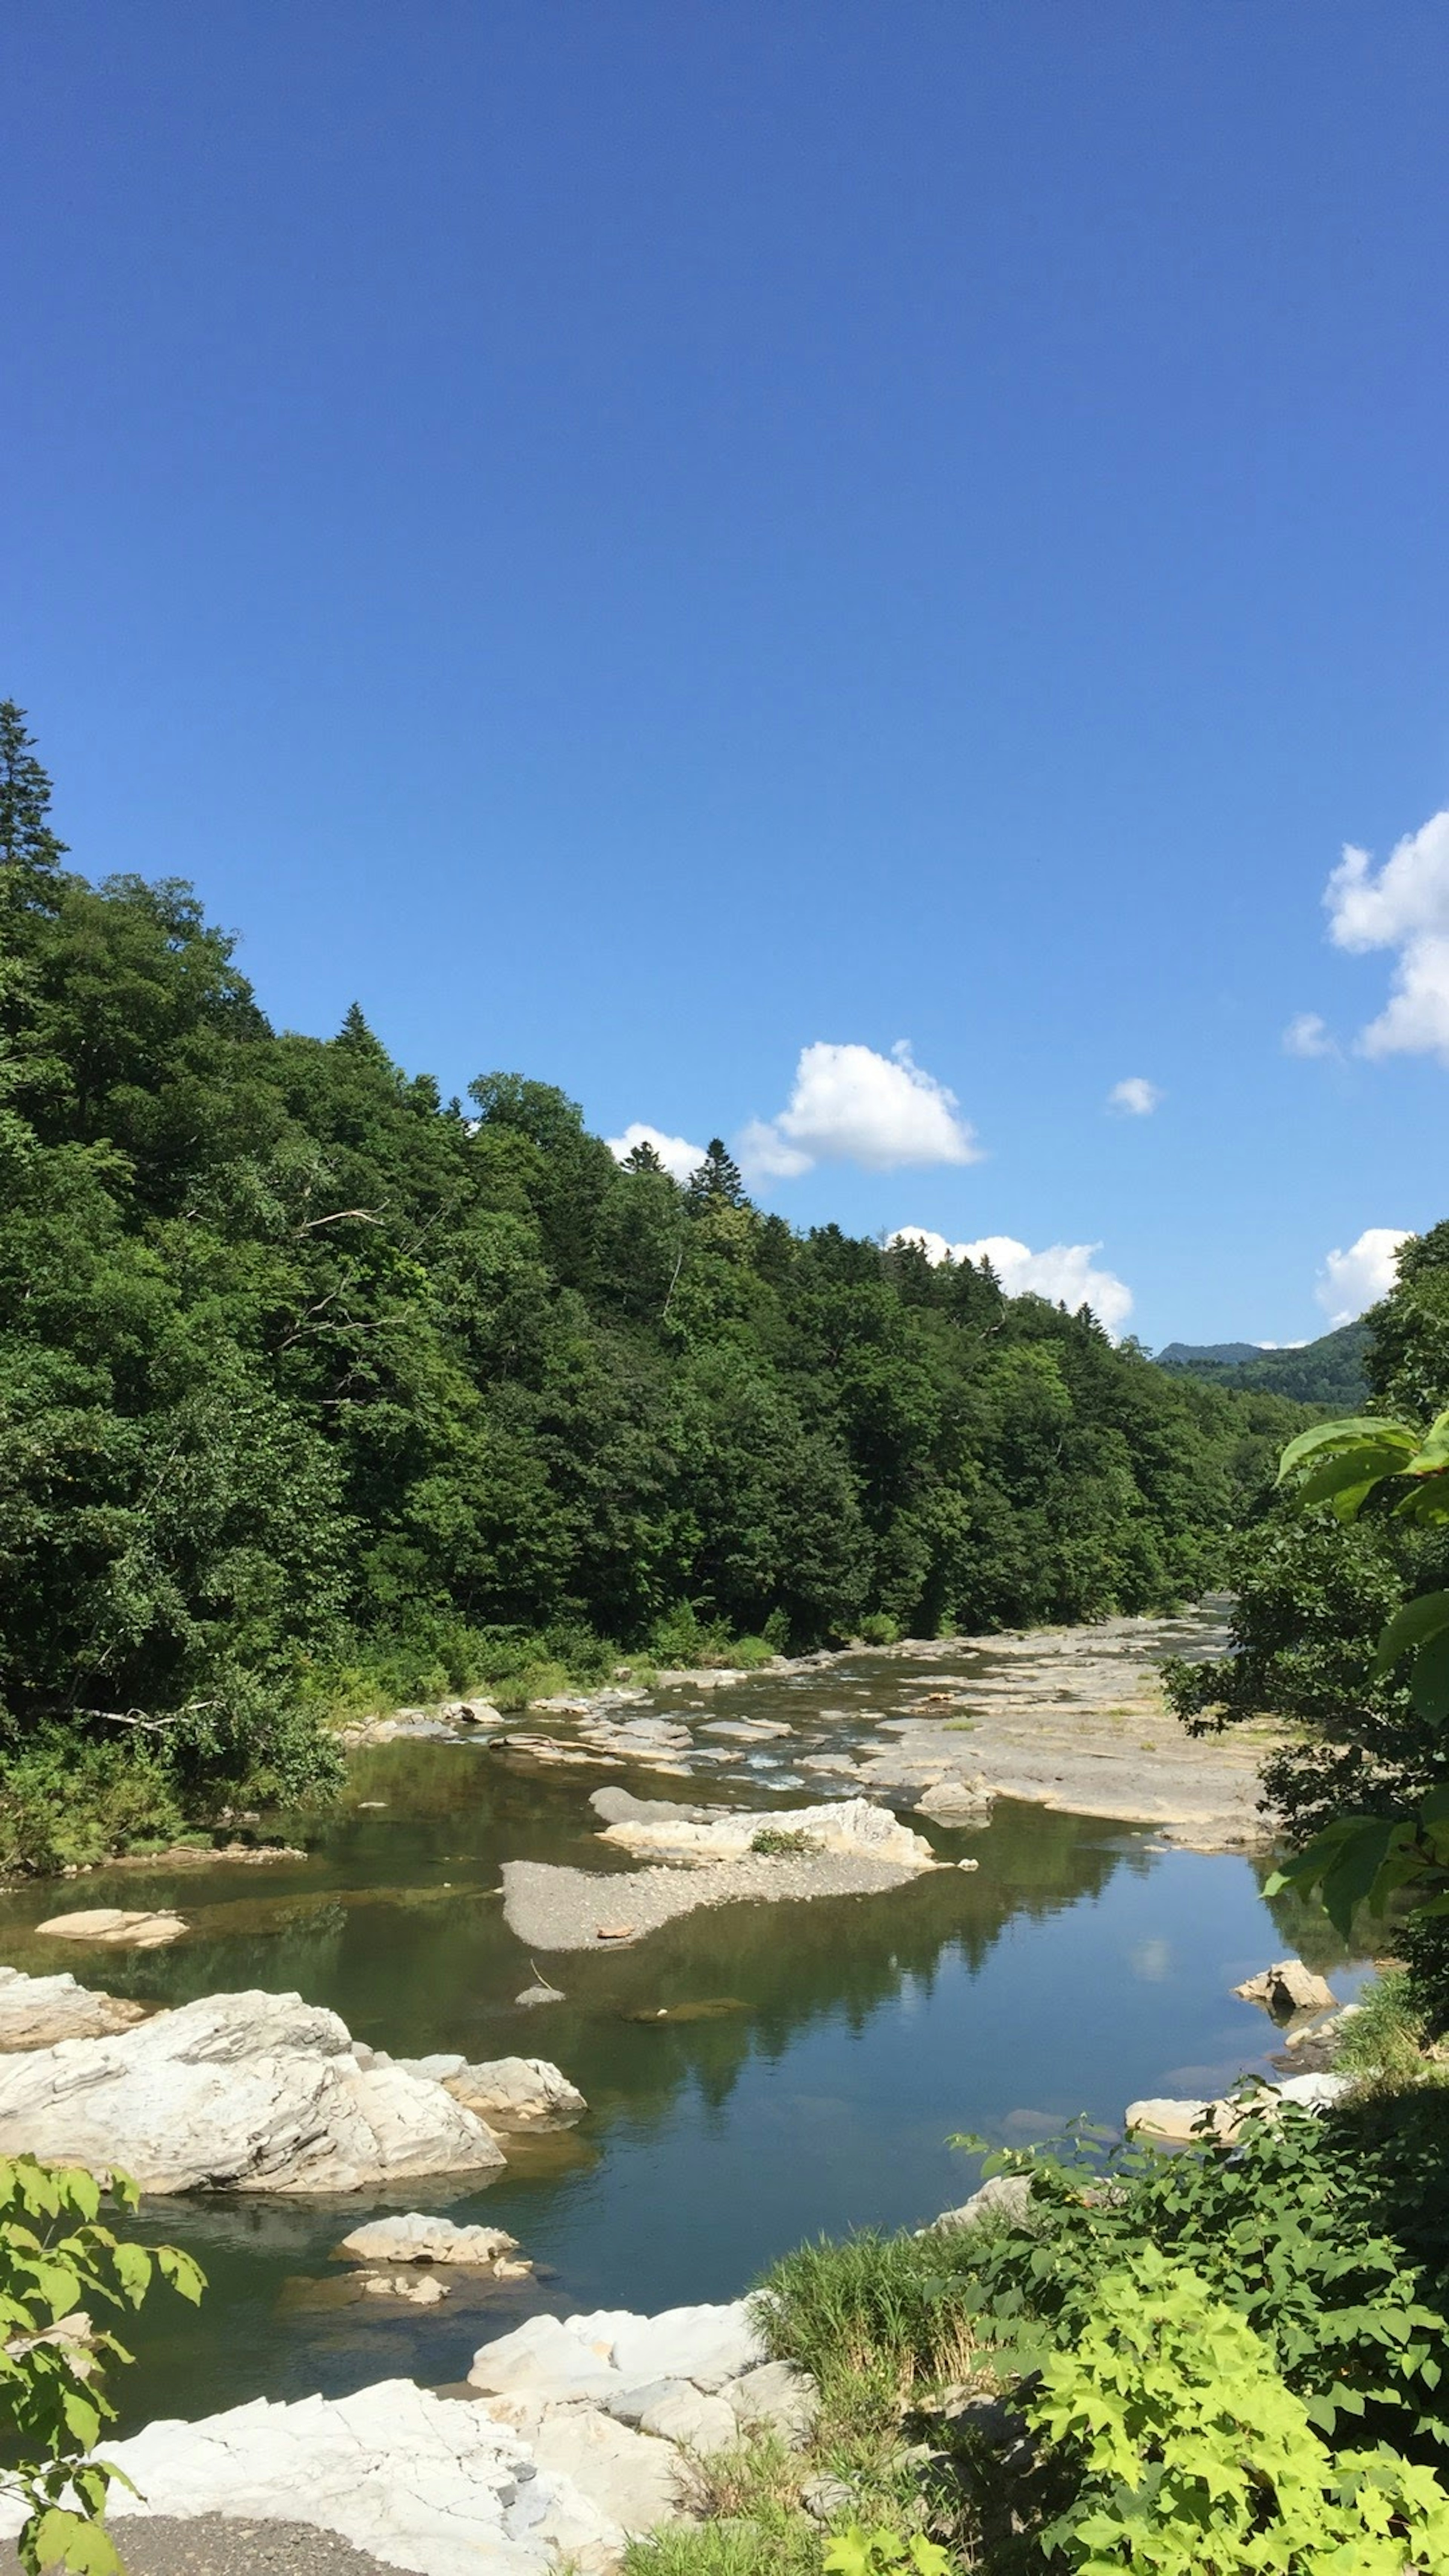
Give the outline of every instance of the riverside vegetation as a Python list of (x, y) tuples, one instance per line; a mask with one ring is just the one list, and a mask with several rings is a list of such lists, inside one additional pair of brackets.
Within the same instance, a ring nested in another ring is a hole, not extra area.
[(326, 1790), (341, 1768), (329, 1716), (482, 1687), (509, 1705), (643, 1661), (751, 1660), (828, 1640), (1075, 1620), (1167, 1606), (1219, 1576), (1227, 1531), (1304, 1411), (1271, 1394), (1207, 1388), (1110, 1343), (1089, 1314), (1003, 1294), (991, 1270), (789, 1225), (752, 1207), (722, 1145), (683, 1188), (642, 1148), (622, 1168), (557, 1089), (512, 1073), (481, 1075), (466, 1106), (396, 1068), (356, 1008), (332, 1040), (275, 1033), (188, 886), (129, 877), (94, 886), (72, 870), (49, 822), (50, 787), (16, 706), (4, 705), (0, 733), (0, 1866), (46, 1870), (208, 1826), (228, 1808)]

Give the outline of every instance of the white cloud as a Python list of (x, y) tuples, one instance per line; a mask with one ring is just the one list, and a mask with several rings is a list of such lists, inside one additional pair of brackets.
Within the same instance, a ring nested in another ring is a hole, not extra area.
[(1295, 1057), (1308, 1059), (1335, 1056), (1340, 1050), (1321, 1016), (1315, 1013), (1300, 1013), (1293, 1019), (1283, 1033), (1282, 1044), (1284, 1052)]
[(1114, 1339), (1133, 1308), (1132, 1292), (1115, 1273), (1094, 1267), (1092, 1257), (1101, 1249), (1100, 1244), (1076, 1245), (1057, 1244), (1036, 1252), (1012, 1237), (991, 1237), (965, 1243), (951, 1243), (939, 1233), (919, 1226), (906, 1226), (891, 1234), (891, 1243), (917, 1242), (934, 1265), (950, 1256), (954, 1261), (990, 1262), (1008, 1296), (1032, 1293), (1075, 1310), (1085, 1302)]
[(752, 1120), (737, 1139), (737, 1153), (745, 1171), (754, 1176), (795, 1177), (822, 1160), (849, 1160), (876, 1171), (912, 1164), (965, 1164), (981, 1158), (971, 1126), (959, 1116), (956, 1096), (941, 1082), (915, 1064), (908, 1042), (900, 1041), (887, 1057), (864, 1045), (817, 1042), (801, 1050), (789, 1104), (770, 1121)]
[(1366, 1309), (1387, 1294), (1396, 1282), (1396, 1253), (1411, 1236), (1405, 1229), (1372, 1228), (1365, 1230), (1347, 1250), (1332, 1250), (1327, 1256), (1314, 1293), (1318, 1303), (1327, 1311), (1332, 1328), (1356, 1320)]
[(648, 1124), (636, 1121), (630, 1124), (621, 1137), (608, 1139), (609, 1150), (621, 1164), (636, 1145), (647, 1143), (652, 1146), (666, 1169), (677, 1181), (684, 1182), (705, 1160), (705, 1148), (680, 1137), (667, 1134)]
[(1371, 1057), (1398, 1052), (1435, 1054), (1449, 1064), (1449, 811), (1446, 807), (1398, 845), (1376, 874), (1368, 852), (1348, 845), (1324, 892), (1332, 940), (1339, 948), (1358, 953), (1381, 949), (1396, 950), (1393, 986), (1387, 1006), (1360, 1034), (1359, 1049)]
[(1132, 1116), (1146, 1116), (1151, 1114), (1160, 1103), (1164, 1095), (1160, 1088), (1141, 1075), (1123, 1079), (1115, 1085), (1108, 1095), (1108, 1105), (1122, 1114)]

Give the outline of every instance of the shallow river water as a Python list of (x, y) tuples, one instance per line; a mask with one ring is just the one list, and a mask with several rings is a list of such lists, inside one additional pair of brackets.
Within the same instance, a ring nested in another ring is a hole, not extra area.
[[(514, 2053), (552, 2058), (588, 2097), (590, 2116), (574, 2131), (515, 2145), (508, 2172), (484, 2191), (411, 2185), (397, 2202), (507, 2226), (542, 2269), (536, 2281), (463, 2290), (438, 2308), (317, 2304), (332, 2246), (376, 2204), (257, 2199), (150, 2202), (144, 2226), (193, 2248), (212, 2282), (199, 2315), (160, 2294), (135, 2338), (143, 2357), (124, 2380), (124, 2429), (157, 2413), (192, 2416), (249, 2396), (333, 2392), (401, 2372), (437, 2385), (461, 2379), (477, 2344), (538, 2307), (634, 2307), (735, 2296), (773, 2256), (810, 2234), (923, 2222), (973, 2188), (977, 2164), (946, 2142), (957, 2129), (1025, 2144), (1080, 2113), (1114, 2126), (1134, 2096), (1215, 2090), (1274, 2043), (1268, 2023), (1229, 1989), (1303, 1936), (1261, 1897), (1259, 1863), (1162, 1847), (1147, 1830), (1004, 1803), (984, 1831), (930, 1834), (943, 1856), (976, 1855), (978, 1870), (929, 1872), (893, 1894), (699, 1911), (621, 1952), (553, 1954), (537, 1963), (565, 2001), (525, 2011), (512, 2000), (533, 1978), (496, 1895), (501, 1862), (524, 1857), (617, 1868), (621, 1856), (596, 1842), (588, 1789), (619, 1772), (519, 1768), (471, 1740), (404, 1740), (358, 1753), (340, 1806), (304, 1828), (312, 1850), (298, 1863), (94, 1873), (72, 1902), (179, 1905), (193, 1933), (167, 1952), (62, 1954), (30, 1928), (57, 1904), (54, 1885), (0, 1897), (0, 1958), (163, 2002), (255, 1985), (334, 2006), (358, 2037), (401, 2055), (456, 2048), (474, 2060)], [(791, 1724), (859, 1695), (880, 1706), (924, 1675), (865, 1654), (789, 1685)], [(729, 1714), (769, 1715), (782, 1685), (765, 1675), (729, 1693)], [(801, 1803), (774, 1764), (755, 1773), (756, 1802)], [(627, 1785), (645, 1794), (700, 1794), (632, 1770)], [(652, 2020), (685, 2004), (717, 2007), (695, 2019)]]

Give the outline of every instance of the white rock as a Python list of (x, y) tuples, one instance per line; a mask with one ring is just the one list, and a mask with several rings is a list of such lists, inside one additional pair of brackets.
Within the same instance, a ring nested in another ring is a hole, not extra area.
[(772, 2430), (793, 2446), (802, 2445), (812, 2431), (819, 2414), (819, 2391), (814, 2377), (789, 2362), (775, 2361), (758, 2366), (727, 2384), (723, 2393), (740, 2431)]
[(468, 2376), (472, 2386), (491, 2392), (533, 2392), (554, 2401), (589, 2400), (606, 2404), (620, 2391), (655, 2381), (688, 2381), (709, 2393), (767, 2359), (764, 2344), (745, 2300), (730, 2303), (676, 2308), (649, 2318), (625, 2312), (596, 2312), (567, 2318), (537, 2317), (480, 2348)]
[(816, 1851), (863, 1855), (912, 1869), (936, 1867), (936, 1858), (926, 1840), (898, 1822), (889, 1810), (861, 1797), (797, 1810), (734, 1811), (706, 1823), (654, 1820), (624, 1820), (606, 1827), (600, 1837), (642, 1858), (701, 1866), (746, 1857), (759, 1833), (805, 1833)]
[(1196, 2123), (1210, 2113), (1213, 2133), (1226, 2141), (1235, 2138), (1249, 2118), (1271, 2118), (1278, 2104), (1287, 2102), (1315, 2112), (1327, 2109), (1352, 2088), (1349, 2077), (1311, 2073), (1280, 2079), (1253, 2097), (1237, 2101), (1225, 2098), (1210, 2101), (1150, 2098), (1129, 2105), (1125, 2117), (1125, 2127), (1171, 2142), (1186, 2143), (1199, 2133)]
[(52, 1917), (35, 1926), (38, 1933), (52, 1937), (107, 1946), (149, 1948), (166, 1945), (183, 1935), (188, 1928), (182, 1917), (173, 1911), (132, 1911), (109, 1907), (82, 1910)]
[[(587, 2337), (580, 2331), (586, 2320), (538, 2316), (478, 2349), (468, 2375), (469, 2385), (492, 2394), (534, 2393), (555, 2400), (605, 2400), (625, 2384), (623, 2375), (612, 2367), (613, 2332)], [(623, 2319), (609, 2319), (610, 2327)], [(637, 2380), (649, 2374), (631, 2374)]]
[[(335, 2401), (314, 2396), (289, 2406), (262, 2399), (191, 2424), (163, 2420), (105, 2450), (137, 2488), (113, 2487), (108, 2519), (143, 2513), (190, 2519), (202, 2515), (304, 2523), (335, 2532), (388, 2565), (422, 2576), (545, 2576), (569, 2552), (587, 2569), (616, 2562), (626, 2527), (591, 2503), (560, 2462), (538, 2463), (527, 2444), (486, 2407), (438, 2399), (406, 2380), (392, 2380)], [(0, 2503), (0, 2531), (17, 2531), (24, 2508), (7, 2498)]]
[(992, 1800), (989, 1794), (958, 1779), (946, 1777), (933, 1783), (916, 1801), (917, 1811), (946, 1826), (983, 1821), (990, 1815)]
[(478, 2225), (461, 2227), (447, 2218), (411, 2213), (365, 2224), (344, 2238), (337, 2251), (344, 2257), (367, 2262), (433, 2263), (490, 2267), (517, 2250), (517, 2240), (505, 2231)]
[[(933, 2223), (935, 2229), (948, 2230), (972, 2226), (981, 2218), (993, 2214), (1014, 2221), (1025, 2219), (1031, 2207), (1030, 2179), (1025, 2174), (1002, 2174), (988, 2178), (964, 2204), (941, 2213)], [(1130, 2111), (1127, 2125), (1134, 2125)], [(1133, 2105), (1134, 2111), (1145, 2106)]]
[(147, 2005), (83, 1987), (67, 1972), (35, 1978), (9, 1966), (0, 1967), (0, 2051), (46, 2049), (63, 2038), (86, 2038), (113, 2034), (147, 2017)]
[(225, 2188), (297, 2192), (344, 2192), (424, 2174), (479, 2171), (502, 2164), (502, 2154), (488, 2129), (441, 2087), (386, 2064), (361, 2069), (339, 2017), (291, 1995), (251, 1992), (210, 1997), (155, 2017), (121, 2036), (73, 2040), (0, 2060), (0, 2153), (33, 2153), (45, 2160), (124, 2170), (153, 2191)]
[(476, 2064), (461, 2063), (459, 2069), (442, 2078), (451, 2094), (490, 2126), (503, 2131), (568, 2126), (588, 2110), (584, 2097), (550, 2061), (514, 2057)]
[(672, 2443), (627, 2427), (610, 2416), (585, 2407), (545, 2408), (530, 2425), (528, 2439), (539, 2472), (569, 2484), (606, 2526), (625, 2534), (638, 2534), (677, 2516), (690, 2482), (682, 2459)]
[(690, 2386), (661, 2397), (641, 2415), (639, 2429), (643, 2434), (655, 2436), (702, 2455), (733, 2447), (741, 2440), (741, 2423), (724, 2396), (703, 2393)]

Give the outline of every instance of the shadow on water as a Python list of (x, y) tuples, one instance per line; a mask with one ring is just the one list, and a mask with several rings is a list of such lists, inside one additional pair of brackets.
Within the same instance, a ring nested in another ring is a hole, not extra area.
[(541, 2307), (656, 2306), (733, 2295), (774, 2255), (806, 2236), (862, 2224), (918, 2224), (971, 2189), (975, 2168), (944, 2143), (960, 2127), (1023, 2144), (1080, 2112), (1113, 2123), (1136, 2094), (1214, 2089), (1272, 2042), (1266, 2022), (1229, 1989), (1284, 1946), (1248, 1860), (1160, 1849), (1145, 1832), (1003, 1803), (984, 1832), (933, 1835), (943, 1858), (977, 1857), (977, 1870), (931, 1872), (891, 1895), (701, 1910), (628, 1950), (540, 1959), (563, 2002), (527, 2011), (513, 2000), (533, 1975), (496, 1895), (501, 1861), (521, 1857), (618, 1867), (591, 1833), (587, 1775), (523, 1774), (467, 1743), (402, 1741), (360, 1755), (340, 1809), (312, 1827), (306, 1862), (94, 1873), (77, 1903), (178, 1904), (193, 1930), (171, 1950), (144, 1954), (63, 1952), (32, 1929), (57, 1903), (53, 1885), (0, 1899), (0, 1955), (32, 1970), (68, 1965), (84, 1980), (163, 2004), (248, 1985), (299, 1992), (338, 2011), (358, 2037), (398, 2053), (537, 2054), (559, 2062), (592, 2106), (580, 2129), (519, 2144), (503, 2177), (484, 2191), (409, 2185), (401, 2201), (508, 2226), (543, 2270), (522, 2285), (456, 2283), (441, 2308), (319, 2304), (302, 2284), (328, 2277), (330, 2250), (378, 2201), (152, 2201), (142, 2223), (199, 2254), (212, 2285), (199, 2317), (159, 2297), (123, 2390), (127, 2425), (159, 2413), (195, 2414), (254, 2395), (341, 2389), (402, 2372), (437, 2384), (462, 2377), (478, 2342)]

